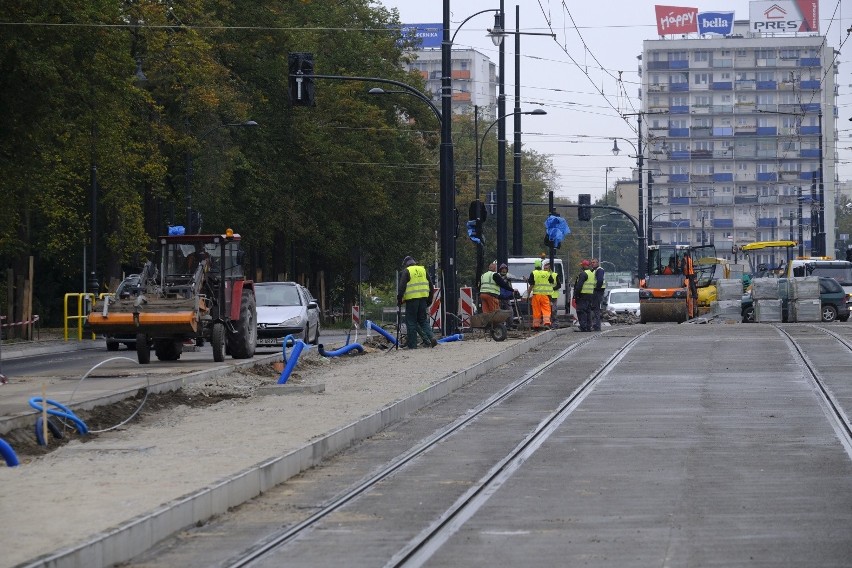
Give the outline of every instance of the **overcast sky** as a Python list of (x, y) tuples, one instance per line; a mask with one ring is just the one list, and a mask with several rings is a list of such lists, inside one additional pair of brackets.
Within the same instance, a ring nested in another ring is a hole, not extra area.
[[(521, 36), (521, 108), (526, 111), (541, 106), (549, 113), (546, 117), (523, 116), (523, 141), (524, 148), (551, 155), (559, 177), (557, 194), (575, 199), (579, 193), (591, 193), (596, 200), (604, 193), (606, 168), (615, 167), (608, 180), (610, 188), (615, 178), (628, 177), (636, 162), (630, 143), (619, 140), (620, 154), (615, 158), (611, 152), (613, 137), (627, 138), (636, 143), (636, 117), (621, 118), (621, 114), (634, 113), (640, 109), (638, 68), (643, 40), (657, 39), (654, 4), (695, 7), (700, 11), (734, 11), (736, 20), (748, 19), (748, 0), (681, 1), (653, 2), (646, 0), (596, 0), (582, 2), (555, 0), (504, 0), (507, 28), (515, 30), (515, 6), (520, 5), (520, 30), (528, 32), (554, 32), (557, 38)], [(839, 173), (841, 181), (852, 178), (852, 148), (852, 124), (847, 119), (852, 115), (851, 66), (844, 61), (852, 59), (852, 42), (847, 42), (840, 56), (839, 95)], [(828, 43), (837, 49), (847, 37), (847, 30), (852, 24), (852, 1), (844, 5), (838, 0), (823, 0), (820, 4), (820, 33), (828, 36)], [(498, 50), (486, 35), (486, 29), (493, 26), (493, 13), (485, 13), (470, 19), (456, 35), (456, 47), (473, 47), (498, 63)], [(441, 0), (377, 0), (389, 8), (398, 8), (402, 23), (441, 23), (444, 16)], [(480, 10), (499, 8), (499, 0), (451, 0), (451, 25), (453, 33), (464, 19)], [(506, 46), (506, 110), (511, 113), (514, 106), (514, 39), (509, 37)], [(507, 141), (512, 142), (513, 118), (507, 119)]]

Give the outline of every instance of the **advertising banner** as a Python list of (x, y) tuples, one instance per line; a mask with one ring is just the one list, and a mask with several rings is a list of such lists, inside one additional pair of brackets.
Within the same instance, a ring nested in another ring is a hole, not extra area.
[(697, 22), (698, 18), (698, 12), (697, 8), (682, 7), (655, 5), (656, 16), (658, 35), (682, 34), (698, 32)]
[(734, 17), (734, 12), (702, 12), (698, 14), (698, 34), (710, 34), (729, 35), (733, 33)]
[(750, 1), (750, 27), (753, 32), (771, 33), (776, 32), (819, 32), (819, 0), (779, 0), (763, 1)]
[(417, 24), (403, 24), (402, 31), (402, 35), (407, 38), (414, 38), (420, 40), (419, 48), (427, 49), (430, 48), (440, 48), (443, 34), (443, 23), (419, 23)]

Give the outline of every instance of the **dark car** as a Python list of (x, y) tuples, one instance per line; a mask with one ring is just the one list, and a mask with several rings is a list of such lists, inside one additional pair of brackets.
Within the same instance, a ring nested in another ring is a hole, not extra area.
[[(124, 278), (115, 291), (115, 296), (119, 298), (126, 298), (138, 295), (141, 290), (141, 274), (131, 274)], [(106, 336), (106, 346), (108, 351), (118, 351), (120, 344), (124, 344), (128, 349), (136, 350), (136, 338), (135, 334), (111, 334)]]
[[(819, 277), (821, 310), (823, 322), (832, 322), (836, 320), (846, 322), (850, 316), (850, 311), (846, 301), (846, 295), (842, 286), (834, 278)], [(743, 294), (742, 303), (742, 321), (747, 323), (754, 322), (754, 308), (751, 293)], [(788, 321), (788, 299), (782, 299), (782, 321)], [(780, 283), (786, 279), (779, 279)]]

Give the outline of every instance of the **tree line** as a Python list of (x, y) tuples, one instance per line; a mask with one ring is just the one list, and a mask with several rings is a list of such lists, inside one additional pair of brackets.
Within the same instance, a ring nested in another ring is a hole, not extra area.
[[(0, 5), (0, 106), (0, 158), (1, 162), (0, 255), (8, 271), (0, 283), (0, 307), (14, 302), (14, 289), (34, 257), (34, 312), (55, 325), (60, 322), (63, 293), (84, 291), (89, 272), (95, 272), (101, 292), (109, 289), (151, 257), (154, 240), (172, 225), (191, 225), (202, 232), (218, 233), (230, 228), (242, 235), (250, 273), (256, 280), (299, 280), (318, 292), (318, 280), (323, 277), (331, 304), (350, 302), (357, 283), (354, 271), (356, 251), (366, 251), (371, 281), (390, 282), (401, 258), (410, 253), (427, 264), (435, 259), (434, 242), (438, 224), (438, 154), (441, 125), (428, 107), (410, 96), (369, 96), (369, 83), (316, 80), (316, 107), (291, 107), (287, 94), (289, 52), (311, 52), (317, 74), (377, 77), (404, 82), (423, 91), (423, 77), (402, 67), (412, 58), (411, 43), (400, 35), (398, 14), (368, 0), (321, 2), (307, 0), (261, 3), (240, 0), (132, 1), (10, 0)], [(458, 250), (460, 281), (472, 281), (474, 249), (466, 243), (464, 229), (468, 201), (473, 198), (475, 151), (472, 115), (453, 117), (457, 198), (460, 214)], [(556, 179), (548, 156), (523, 152), (525, 199), (545, 200)], [(541, 241), (546, 210), (525, 212), (527, 242)], [(496, 164), (496, 141), (484, 145), (485, 164)], [(483, 170), (483, 187), (493, 183), (493, 169)], [(492, 222), (487, 245), (494, 250)]]

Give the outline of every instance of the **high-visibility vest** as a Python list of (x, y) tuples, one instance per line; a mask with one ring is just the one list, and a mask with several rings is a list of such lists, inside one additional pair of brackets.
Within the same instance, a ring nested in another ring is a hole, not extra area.
[(413, 265), (405, 268), (409, 273), (409, 281), (407, 282), (403, 300), (422, 298), (427, 298), (429, 294), (429, 283), (426, 274), (426, 269), (422, 266)]
[(559, 290), (558, 288), (554, 289), (552, 288), (557, 285), (558, 277), (555, 273), (551, 273), (554, 277), (554, 281), (552, 285), (551, 286), (550, 296), (553, 300), (558, 299), (559, 295)]
[(500, 292), (499, 286), (495, 283), (494, 279), (495, 271), (487, 271), (482, 275), (480, 285), (480, 293), (486, 293), (491, 294), (497, 296)]
[(595, 285), (596, 284), (595, 280), (594, 273), (591, 269), (585, 269), (586, 279), (581, 289), (581, 294), (593, 294)]
[(542, 270), (533, 270), (532, 274), (534, 279), (533, 295), (544, 295), (549, 296), (552, 291), (552, 284), (550, 281), (550, 272)]
[(695, 275), (694, 269), (693, 262), (690, 256), (685, 256), (683, 259), (683, 274), (687, 276), (691, 276)]

